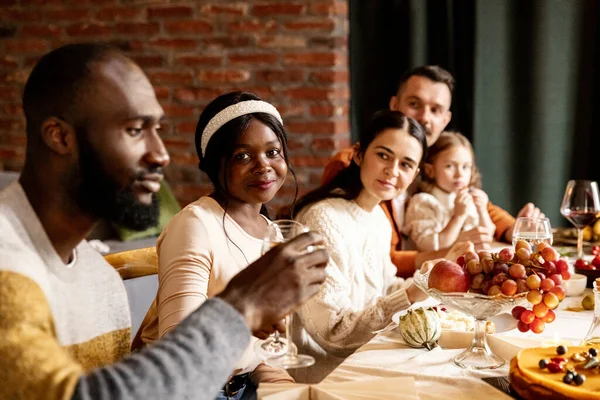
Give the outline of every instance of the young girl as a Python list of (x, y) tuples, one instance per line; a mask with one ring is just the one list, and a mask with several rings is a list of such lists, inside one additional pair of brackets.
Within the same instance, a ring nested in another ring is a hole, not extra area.
[(444, 132), (433, 146), (429, 148), (422, 173), (422, 192), (413, 196), (408, 206), (405, 217), (404, 233), (408, 235), (420, 251), (438, 250), (449, 247), (457, 241), (461, 232), (480, 226), (488, 229), (490, 241), (496, 229), (487, 210), (488, 196), (480, 188), (480, 176), (474, 164), (474, 154), (470, 142), (462, 134), (451, 132)]
[[(224, 289), (229, 280), (261, 255), (262, 240), (269, 224), (264, 204), (270, 201), (280, 189), (289, 171), (293, 174), (288, 158), (287, 137), (280, 115), (273, 106), (250, 93), (236, 92), (223, 95), (211, 102), (201, 114), (196, 130), (196, 147), (200, 162), (200, 169), (206, 173), (214, 186), (213, 192), (189, 205), (173, 217), (156, 242), (159, 261), (159, 286), (157, 296), (142, 325), (141, 340), (147, 344), (165, 335), (208, 298), (213, 297)], [(253, 397), (258, 382), (294, 382), (284, 370), (262, 365), (252, 349), (254, 339), (246, 351), (231, 379), (217, 399), (244, 399)]]
[(306, 195), (298, 204), (299, 213), (296, 219), (310, 228), (323, 234), (330, 254), (330, 264), (326, 267), (327, 277), (324, 289), (297, 310), (298, 318), (294, 319), (294, 339), (301, 353), (312, 355), (316, 360), (314, 367), (293, 370), (292, 374), (300, 382), (319, 382), (350, 354), (373, 337), (373, 331), (383, 328), (390, 322), (393, 314), (426, 297), (410, 280), (395, 277), (396, 269), (390, 258), (391, 225), (378, 203), (394, 198), (408, 187), (418, 173), (421, 160), (427, 149), (424, 132), (419, 123), (399, 112), (386, 110), (377, 113), (361, 137), (359, 147), (350, 165), (327, 184)]

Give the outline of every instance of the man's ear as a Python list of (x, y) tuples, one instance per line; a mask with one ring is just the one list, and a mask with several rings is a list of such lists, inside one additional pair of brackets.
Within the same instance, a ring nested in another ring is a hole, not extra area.
[(60, 155), (65, 155), (74, 151), (77, 147), (75, 130), (71, 125), (60, 119), (55, 117), (50, 117), (43, 121), (40, 128), (42, 140), (52, 151)]
[(398, 108), (398, 104), (399, 102), (397, 96), (395, 96), (395, 95), (391, 97), (389, 103), (389, 109), (393, 111), (397, 110)]
[(434, 172), (433, 165), (429, 163), (424, 163), (423, 166), (426, 176), (430, 179), (433, 179), (434, 177)]
[(451, 120), (452, 116), (452, 112), (448, 110), (446, 114), (445, 119), (444, 129), (445, 129)]

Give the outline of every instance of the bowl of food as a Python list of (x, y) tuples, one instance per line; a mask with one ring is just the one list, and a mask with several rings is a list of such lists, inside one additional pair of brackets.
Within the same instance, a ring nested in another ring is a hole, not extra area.
[(584, 292), (587, 286), (588, 278), (585, 274), (576, 273), (571, 276), (570, 280), (564, 281), (563, 285), (566, 291), (566, 296), (572, 297), (579, 296)]
[(503, 359), (492, 352), (487, 344), (486, 335), (489, 318), (508, 311), (525, 302), (527, 293), (523, 292), (512, 296), (507, 296), (500, 294), (492, 296), (477, 293), (465, 292), (444, 292), (429, 286), (428, 280), (430, 271), (426, 273), (415, 273), (414, 280), (416, 285), (430, 296), (456, 310), (473, 318), (474, 322), (474, 336), (470, 347), (452, 359), (452, 363), (461, 368), (468, 369), (494, 369), (502, 367), (505, 363)]
[(591, 288), (595, 279), (600, 278), (600, 269), (598, 268), (600, 265), (600, 257), (596, 256), (593, 260), (589, 261), (581, 259), (576, 260), (574, 266), (574, 270), (576, 274), (583, 275), (587, 277), (586, 287)]
[(531, 244), (523, 239), (516, 243), (515, 248), (505, 248), (495, 253), (486, 251), (468, 252), (454, 262), (449, 260), (438, 261), (430, 270), (424, 272), (418, 271), (414, 276), (414, 283), (428, 295), (444, 304), (473, 318), (475, 326), (473, 341), (468, 349), (454, 358), (452, 362), (461, 368), (478, 369), (495, 369), (505, 364), (504, 360), (491, 352), (486, 342), (486, 326), (489, 319), (500, 314), (507, 314), (516, 320), (518, 331), (540, 333), (544, 331), (546, 324), (554, 322), (556, 316), (554, 310), (565, 297), (566, 291), (561, 285), (571, 277), (567, 262), (546, 242)]

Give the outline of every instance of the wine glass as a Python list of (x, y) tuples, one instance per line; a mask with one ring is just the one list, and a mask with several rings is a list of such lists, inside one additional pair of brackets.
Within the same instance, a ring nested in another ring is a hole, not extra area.
[(538, 244), (545, 242), (552, 246), (553, 238), (550, 222), (548, 218), (540, 218), (518, 217), (514, 226), (512, 243), (514, 247), (518, 241), (527, 241), (531, 246), (533, 251), (535, 251)]
[[(285, 338), (282, 338), (277, 331), (267, 339), (263, 341), (256, 342), (254, 348), (257, 355), (266, 361), (267, 364), (276, 367), (287, 369), (306, 367), (313, 365), (315, 361), (313, 357), (307, 355), (297, 354), (297, 348), (293, 342), (291, 336), (291, 329), (293, 314), (285, 316)], [(308, 232), (308, 228), (298, 222), (291, 220), (276, 220), (268, 227), (267, 232), (263, 241), (262, 254), (264, 254), (277, 245), (286, 242), (303, 233)], [(311, 251), (310, 247), (307, 251)]]
[(578, 232), (577, 243), (577, 255), (579, 259), (583, 259), (583, 228), (587, 225), (592, 224), (600, 215), (600, 205), (598, 185), (596, 181), (582, 180), (569, 180), (563, 198), (560, 209), (561, 214), (575, 226)]

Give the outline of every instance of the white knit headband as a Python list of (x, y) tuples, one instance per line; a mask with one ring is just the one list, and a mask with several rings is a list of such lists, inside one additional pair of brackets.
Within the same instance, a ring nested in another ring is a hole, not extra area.
[(208, 123), (203, 131), (201, 138), (201, 146), (202, 156), (205, 156), (207, 146), (209, 141), (216, 131), (228, 122), (240, 116), (257, 112), (270, 114), (276, 118), (282, 125), (283, 123), (282, 118), (274, 106), (266, 102), (258, 100), (246, 100), (227, 107), (215, 115)]

